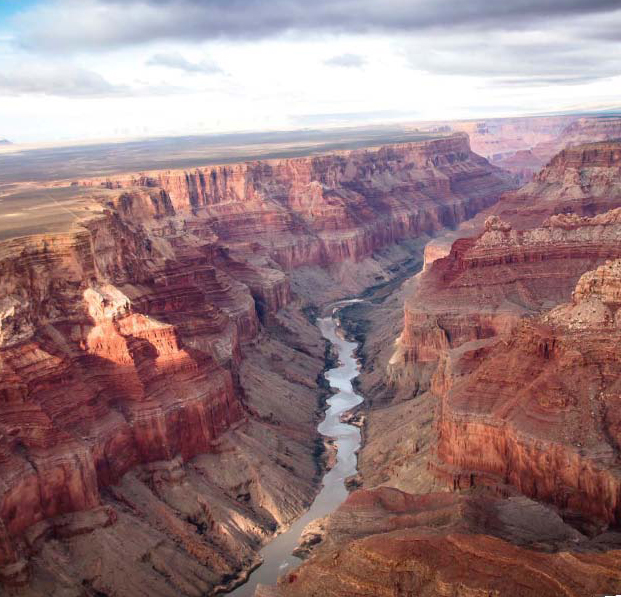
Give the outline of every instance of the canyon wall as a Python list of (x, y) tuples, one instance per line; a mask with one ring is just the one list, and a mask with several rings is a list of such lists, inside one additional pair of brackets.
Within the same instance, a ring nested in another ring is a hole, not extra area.
[[(488, 485), (503, 493), (508, 485), (525, 495), (553, 503), (567, 513), (596, 525), (618, 524), (619, 479), (614, 471), (618, 442), (607, 418), (615, 409), (614, 373), (619, 366), (614, 357), (618, 335), (614, 328), (615, 265), (601, 265), (620, 258), (621, 147), (614, 143), (603, 143), (562, 150), (529, 185), (507, 195), (489, 211), (499, 215), (489, 216), (479, 237), (455, 241), (448, 256), (433, 261), (417, 280), (405, 305), (404, 328), (390, 366), (394, 383), (414, 384), (415, 393), (430, 391), (440, 402), (436, 472), (455, 487)], [(579, 213), (603, 212), (590, 217), (566, 212), (571, 205)], [(592, 279), (597, 291), (584, 293)]]
[(514, 153), (500, 155), (490, 161), (494, 164), (510, 172), (514, 173), (521, 182), (529, 182), (550, 159), (563, 149), (597, 141), (615, 140), (621, 138), (621, 120), (619, 116), (612, 115), (610, 116), (596, 116), (564, 120), (562, 129), (547, 138), (543, 137), (528, 147), (522, 148)]
[(26, 586), (30, 595), (48, 595), (52, 585), (77, 596), (83, 589), (106, 594), (202, 594), (232, 583), (240, 571), (257, 564), (256, 553), (264, 540), (304, 511), (318, 486), (316, 420), (325, 347), (317, 330), (300, 313), (314, 298), (293, 296), (290, 281), (293, 268), (350, 263), (350, 269), (382, 247), (456, 224), (495, 202), (510, 185), (503, 173), (470, 151), (465, 135), (436, 140), (304, 158), (124, 176), (119, 179), (83, 181), (103, 210), (61, 234), (14, 238), (0, 243), (0, 547), (0, 576), (7, 586)]
[(191, 171), (152, 172), (115, 178), (84, 181), (74, 183), (108, 189), (142, 187), (162, 196), (171, 209), (193, 215), (187, 226), (199, 227), (202, 234), (211, 233), (233, 250), (247, 255), (261, 251), (286, 270), (308, 264), (325, 265), (350, 259), (357, 261), (381, 247), (422, 234), (432, 234), (445, 227), (453, 227), (494, 202), (502, 192), (510, 187), (507, 176), (471, 151), (466, 135), (455, 135), (434, 140), (388, 146), (376, 149), (347, 151), (321, 156), (208, 167)]
[(331, 515), (309, 527), (303, 540), (310, 546), (310, 557), (299, 569), (284, 575), (276, 586), (260, 588), (257, 597), (290, 597), (314, 594), (330, 595), (443, 596), (447, 595), (548, 597), (618, 594), (621, 590), (621, 541), (618, 531), (621, 513), (619, 353), (619, 322), (621, 266), (621, 143), (608, 142), (564, 149), (529, 185), (505, 195), (466, 226), (471, 237), (458, 239), (444, 252), (433, 246), (426, 267), (396, 294), (404, 296), (403, 329), (393, 349), (393, 313), (400, 304), (391, 297), (377, 307), (355, 307), (363, 322), (344, 314), (345, 329), (362, 341), (363, 373), (358, 382), (370, 399), (356, 417), (363, 429), (364, 444), (359, 453), (359, 473), (352, 483), (359, 488)]

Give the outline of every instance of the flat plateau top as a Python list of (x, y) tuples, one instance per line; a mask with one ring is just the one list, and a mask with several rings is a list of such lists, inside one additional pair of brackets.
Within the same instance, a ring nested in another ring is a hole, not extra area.
[(0, 150), (0, 185), (21, 182), (44, 182), (105, 176), (124, 173), (168, 169), (184, 169), (215, 164), (232, 163), (254, 160), (307, 156), (332, 151), (373, 147), (385, 144), (412, 142), (430, 140), (446, 136), (398, 127), (375, 127), (363, 129), (348, 129), (341, 131), (307, 131), (272, 133), (258, 133), (212, 136), (175, 137), (129, 141), (34, 148), (28, 147), (8, 146)]
[(7, 185), (0, 188), (0, 241), (16, 237), (37, 234), (50, 234), (66, 232), (72, 229), (79, 221), (101, 212), (101, 205), (94, 200), (92, 190), (77, 188), (46, 188), (34, 185)]

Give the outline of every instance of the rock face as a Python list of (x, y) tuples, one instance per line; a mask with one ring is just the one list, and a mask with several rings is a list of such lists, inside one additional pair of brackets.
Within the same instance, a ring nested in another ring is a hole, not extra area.
[(283, 577), (278, 586), (257, 591), (258, 597), (280, 597), (318, 595), (336, 597), (353, 595), (389, 597), (463, 595), (474, 597), (519, 595), (525, 597), (577, 597), (615, 592), (621, 580), (620, 552), (618, 544), (597, 546), (565, 523), (552, 511), (523, 497), (506, 500), (474, 494), (441, 494), (413, 495), (383, 486), (377, 489), (355, 491), (325, 523), (326, 542), (318, 553), (299, 569)]
[(506, 175), (472, 152), (466, 135), (455, 135), (443, 139), (383, 147), (378, 149), (348, 151), (322, 156), (209, 167), (189, 172), (181, 171), (152, 172), (112, 179), (83, 181), (79, 184), (105, 188), (136, 188), (157, 189), (158, 209), (191, 210), (203, 232), (209, 230), (228, 246), (246, 253), (262, 250), (285, 270), (309, 264), (324, 265), (350, 259), (357, 261), (383, 246), (426, 233), (431, 234), (444, 227), (452, 227), (495, 201), (501, 192), (510, 186)]
[(562, 134), (563, 130), (577, 120), (575, 116), (565, 115), (561, 116), (527, 117), (488, 119), (451, 123), (450, 129), (466, 132), (470, 137), (473, 150), (494, 163), (502, 164), (505, 169), (511, 170), (505, 166), (506, 160), (517, 153), (530, 150), (541, 145), (553, 142)]
[[(621, 518), (621, 477), (617, 470), (620, 431), (618, 415), (620, 405), (619, 378), (620, 363), (617, 357), (619, 337), (617, 316), (621, 262), (617, 260), (584, 274), (579, 281), (571, 303), (557, 307), (541, 317), (521, 322), (508, 342), (496, 343), (463, 381), (456, 382), (444, 396), (440, 426), (439, 455), (441, 460), (461, 471), (470, 471), (467, 484), (508, 484), (523, 494), (556, 505), (568, 516), (587, 521), (590, 525), (617, 526)], [(464, 360), (473, 359), (464, 352)]]
[(615, 140), (621, 138), (621, 119), (617, 116), (595, 116), (577, 119), (570, 122), (565, 121), (565, 126), (558, 133), (546, 139), (542, 138), (539, 142), (525, 149), (521, 149), (513, 154), (503, 155), (492, 161), (496, 165), (515, 174), (521, 182), (529, 182), (552, 157), (565, 148), (578, 146), (582, 144), (597, 141)]
[(443, 354), (466, 343), (508, 333), (523, 316), (537, 313), (569, 299), (575, 285), (582, 273), (611, 258), (621, 258), (621, 210), (617, 209), (591, 218), (574, 215), (559, 215), (548, 218), (541, 227), (517, 231), (496, 216), (487, 218), (484, 234), (475, 239), (463, 239), (455, 242), (448, 256), (434, 261), (417, 282), (411, 296), (406, 299), (404, 310), (404, 329), (392, 362), (397, 376), (405, 372), (410, 381), (419, 385), (417, 392), (428, 389), (431, 376)]
[[(564, 514), (594, 528), (619, 524), (618, 438), (613, 413), (618, 409), (616, 387), (619, 365), (615, 355), (619, 336), (615, 328), (618, 261), (620, 257), (621, 211), (617, 208), (591, 217), (563, 212), (575, 205), (578, 212), (597, 211), (619, 205), (621, 147), (611, 142), (563, 150), (530, 184), (506, 196), (490, 211), (509, 216), (513, 223), (489, 216), (479, 237), (455, 241), (449, 255), (434, 261), (415, 282), (413, 293), (406, 302), (404, 328), (391, 364), (394, 383), (413, 384), (414, 393), (429, 391), (439, 401), (437, 463), (429, 465), (455, 488), (486, 485), (501, 493), (513, 491), (556, 505)], [(543, 217), (547, 218), (535, 228), (529, 226)], [(520, 204), (525, 208), (517, 213), (514, 207)]]
[(325, 347), (317, 330), (300, 313), (301, 302), (290, 289), (293, 268), (357, 262), (383, 246), (456, 224), (492, 203), (509, 187), (505, 175), (471, 152), (466, 137), (460, 135), (439, 140), (317, 157), (128, 176), (118, 180), (86, 181), (105, 210), (64, 234), (14, 238), (0, 243), (0, 578), (7, 586), (28, 585), (30, 595), (68, 594), (169, 595), (209, 593), (235, 579), (240, 570), (256, 564), (256, 550), (274, 530), (291, 522), (308, 504), (317, 486), (316, 419)]
[(473, 151), (485, 157), (493, 164), (513, 174), (520, 185), (529, 182), (548, 163), (550, 159), (565, 148), (598, 141), (615, 140), (621, 138), (621, 116), (612, 114), (579, 117), (574, 115), (489, 119), (472, 121), (454, 122), (443, 126), (438, 122), (426, 128), (433, 130), (445, 130), (462, 131), (469, 135)]
[(131, 228), (114, 215), (88, 223), (85, 232), (61, 237), (21, 239), (3, 244), (1, 261), (3, 295), (1, 325), (2, 368), (0, 425), (2, 429), (2, 493), (0, 508), (6, 543), (41, 521), (65, 514), (101, 506), (100, 488), (118, 482), (128, 470), (141, 463), (171, 460), (178, 456), (185, 460), (212, 450), (213, 442), (244, 415), (239, 392), (235, 389), (234, 369), (240, 360), (240, 338), (250, 339), (258, 333), (258, 321), (249, 289), (213, 267), (199, 250), (173, 262), (154, 246), (145, 234)]

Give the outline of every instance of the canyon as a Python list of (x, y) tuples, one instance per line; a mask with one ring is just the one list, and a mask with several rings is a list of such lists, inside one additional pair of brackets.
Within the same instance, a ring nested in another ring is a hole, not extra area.
[(46, 234), (30, 234), (29, 212), (11, 212), (11, 226), (0, 243), (0, 480), (0, 579), (9, 595), (202, 595), (233, 588), (257, 564), (260, 547), (304, 512), (317, 492), (331, 453), (316, 430), (328, 389), (321, 380), (329, 351), (314, 321), (316, 307), (391, 278), (396, 271), (407, 271), (428, 237), (474, 216), (513, 186), (508, 175), (471, 151), (467, 135), (453, 134), (407, 143), (314, 156), (50, 182), (44, 186), (34, 185), (22, 199), (35, 216), (44, 211), (54, 230)]
[(563, 148), (525, 187), (504, 193), (499, 201), (453, 231), (428, 243), (423, 270), (393, 293), (371, 295), (370, 304), (352, 306), (343, 312), (343, 328), (363, 345), (359, 353), (364, 367), (356, 388), (368, 398), (354, 416), (362, 422), (363, 438), (355, 490), (334, 513), (324, 519), (307, 563), (256, 593), (261, 597), (370, 595), (571, 596), (618, 594), (621, 587), (621, 563), (619, 445), (619, 336), (618, 327), (621, 222), (621, 142), (606, 141)]
[(452, 129), (465, 132), (470, 136), (473, 150), (489, 159), (491, 163), (514, 174), (520, 183), (529, 182), (548, 162), (551, 158), (564, 149), (586, 143), (619, 139), (621, 135), (621, 120), (617, 114), (600, 114), (602, 115), (577, 117), (570, 115), (529, 118), (504, 119), (454, 123)]
[[(621, 478), (619, 474), (619, 310), (621, 295), (621, 142), (614, 140), (618, 119), (551, 117), (534, 123), (512, 120), (431, 125), (415, 141), (292, 157), (19, 183), (4, 195), (8, 217), (0, 242), (0, 584), (8, 596), (215, 595), (237, 588), (261, 562), (261, 550), (274, 536), (308, 522), (303, 516), (321, 490), (326, 470), (339, 475), (334, 442), (319, 433), (337, 355), (320, 330), (329, 305), (355, 295), (362, 299), (338, 304), (339, 342), (357, 341), (361, 373), (352, 386), (365, 400), (341, 419), (361, 429), (357, 473), (336, 489), (344, 503), (305, 528), (297, 553), (307, 560), (271, 585), (257, 584), (256, 597), (381, 595), (571, 597), (621, 593)], [(522, 150), (535, 152), (546, 165), (534, 173), (496, 166)], [(41, 217), (50, 229), (44, 234), (31, 234)], [(472, 151), (468, 137), (493, 163)]]

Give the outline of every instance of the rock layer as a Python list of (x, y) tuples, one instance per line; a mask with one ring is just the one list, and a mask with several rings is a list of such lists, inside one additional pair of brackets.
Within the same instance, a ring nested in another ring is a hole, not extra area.
[(504, 500), (473, 494), (443, 494), (413, 495), (386, 487), (354, 492), (324, 524), (327, 539), (320, 551), (299, 569), (283, 577), (277, 587), (264, 588), (257, 591), (257, 597), (280, 597), (318, 595), (336, 597), (354, 595), (387, 597), (465, 595), (472, 597), (500, 596), (547, 597), (577, 597), (615, 592), (621, 579), (619, 543), (593, 544), (565, 523), (553, 512), (524, 498)]
[(141, 187), (155, 193), (157, 206), (149, 209), (162, 211), (170, 206), (176, 211), (191, 210), (203, 233), (208, 230), (233, 249), (247, 253), (261, 250), (286, 270), (303, 265), (325, 265), (351, 259), (357, 261), (383, 246), (426, 233), (431, 234), (446, 226), (452, 227), (493, 203), (509, 185), (506, 175), (472, 152), (466, 135), (456, 135), (436, 140), (388, 146), (377, 149), (346, 151), (328, 155), (203, 168), (192, 171), (153, 172), (117, 178), (82, 181), (78, 184), (108, 189)]
[[(430, 249), (428, 266), (408, 284), (403, 331), (385, 377), (389, 387), (378, 392), (378, 370), (385, 356), (373, 337), (365, 337), (363, 387), (378, 396), (363, 417), (365, 443), (359, 456), (359, 490), (321, 525), (321, 539), (304, 566), (257, 594), (263, 597), (306, 595), (369, 595), (574, 596), (621, 593), (619, 538), (621, 479), (619, 464), (619, 324), (621, 257), (619, 142), (570, 148), (556, 156), (531, 184), (506, 195), (468, 228), (474, 236), (455, 241), (448, 253)], [(363, 326), (349, 327), (369, 335), (389, 333), (389, 315), (371, 313)]]

